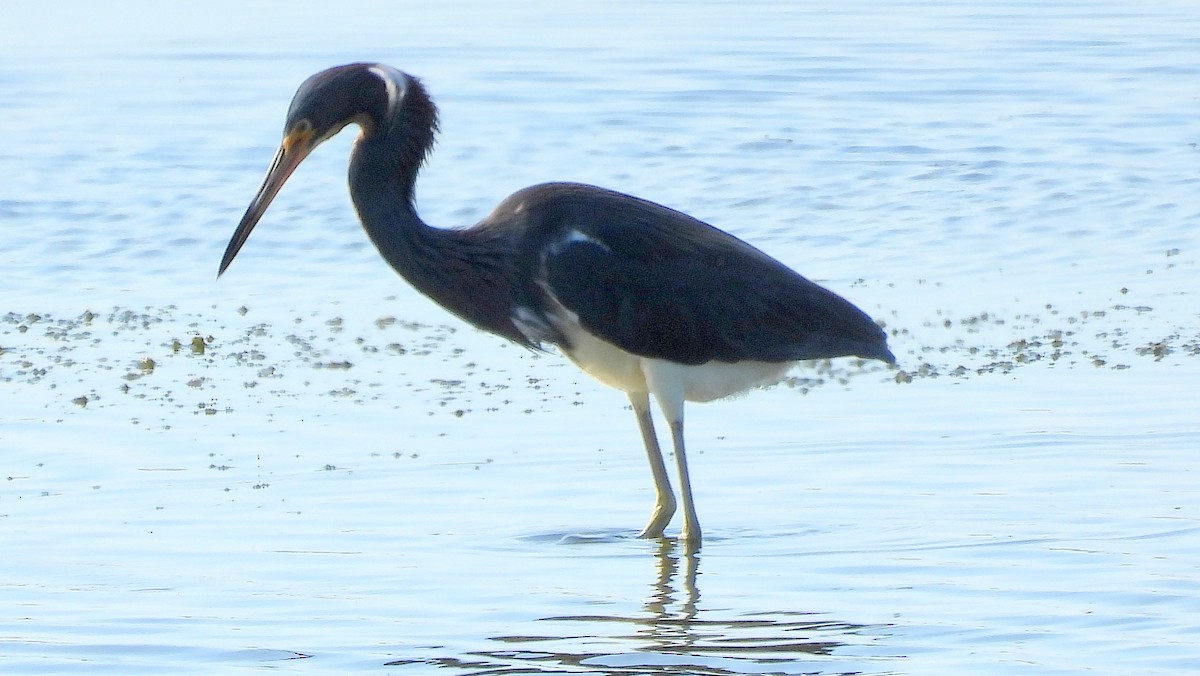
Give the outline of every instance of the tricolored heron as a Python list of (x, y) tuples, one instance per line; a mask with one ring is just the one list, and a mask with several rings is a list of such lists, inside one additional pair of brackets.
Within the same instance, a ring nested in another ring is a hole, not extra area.
[(224, 273), (292, 171), (317, 146), (353, 122), (361, 127), (350, 157), (349, 189), (362, 225), (384, 259), (414, 287), (466, 322), (534, 350), (553, 344), (589, 375), (626, 393), (636, 415), (654, 479), (657, 501), (641, 537), (661, 537), (677, 506), (653, 425), (649, 400), (652, 394), (671, 428), (684, 517), (680, 538), (698, 544), (701, 534), (690, 487), (684, 441), (684, 402), (716, 400), (779, 380), (796, 361), (851, 356), (895, 363), (883, 330), (852, 303), (805, 278), (746, 242), (685, 214), (645, 200), (598, 187), (572, 183), (547, 183), (525, 188), (508, 197), (477, 225), (461, 229), (438, 229), (424, 223), (414, 208), (414, 182), (437, 132), (437, 110), (419, 79), (384, 64), (357, 63), (327, 69), (308, 78), (299, 88), (288, 110), (281, 147), (226, 249), (219, 270)]

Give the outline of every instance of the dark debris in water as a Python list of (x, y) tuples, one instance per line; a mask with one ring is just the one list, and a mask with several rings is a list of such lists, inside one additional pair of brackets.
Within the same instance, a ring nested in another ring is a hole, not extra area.
[[(129, 398), (203, 416), (221, 415), (245, 406), (315, 395), (352, 404), (383, 400), (396, 407), (425, 406), (428, 414), (462, 419), (476, 412), (501, 412), (513, 405), (530, 414), (529, 397), (579, 402), (575, 381), (586, 377), (566, 368), (546, 378), (544, 367), (530, 372), (526, 365), (541, 358), (521, 351), (518, 361), (505, 354), (483, 356), (462, 346), (455, 327), (417, 323), (386, 315), (366, 322), (312, 314), (258, 321), (247, 307), (196, 314), (167, 307), (135, 309), (118, 307), (102, 313), (87, 309), (74, 316), (59, 317), (50, 312), (12, 311), (0, 316), (0, 383), (35, 394), (56, 415), (120, 406)], [(961, 313), (941, 312), (934, 318), (907, 326), (895, 319), (887, 329), (901, 365), (895, 367), (854, 359), (820, 360), (796, 371), (782, 384), (804, 394), (825, 386), (847, 386), (853, 379), (865, 377), (907, 385), (923, 380), (962, 379), (1011, 374), (1025, 368), (1125, 370), (1200, 356), (1200, 331), (1194, 326), (1166, 326), (1149, 304), (1120, 303), (1105, 307), (1071, 310), (1043, 304), (1034, 312), (1008, 314), (992, 311)], [(507, 394), (517, 387), (530, 394), (524, 398)]]
[[(1088, 367), (1127, 370), (1147, 356), (1157, 362), (1175, 352), (1191, 357), (1200, 356), (1200, 329), (1173, 328), (1162, 338), (1139, 343), (1131, 336), (1153, 330), (1153, 307), (1117, 304), (1106, 308), (1065, 313), (1051, 305), (1044, 306), (1044, 312), (1018, 314), (1007, 318), (991, 311), (925, 322), (920, 333), (926, 340), (940, 329), (956, 335), (952, 340), (939, 345), (926, 345), (915, 351), (918, 363), (903, 365), (895, 375), (896, 383), (906, 384), (921, 378), (964, 378), (993, 374), (1008, 374), (1020, 368), (1040, 364), (1050, 368)], [(919, 332), (907, 330), (892, 331), (893, 341), (899, 342)], [(956, 356), (961, 359), (956, 363), (949, 360)]]
[[(312, 396), (351, 404), (382, 400), (392, 407), (413, 408), (425, 404), (430, 415), (460, 418), (472, 411), (498, 412), (511, 403), (502, 393), (521, 384), (521, 375), (510, 375), (502, 365), (481, 367), (468, 358), (469, 351), (452, 341), (457, 329), (383, 317), (362, 324), (340, 317), (326, 319), (297, 315), (260, 322), (245, 305), (228, 312), (215, 308), (203, 313), (188, 313), (174, 306), (137, 309), (116, 307), (104, 314), (89, 309), (75, 316), (58, 317), (49, 312), (9, 312), (0, 316), (0, 384), (31, 395), (22, 399), (23, 415), (40, 408), (51, 412), (46, 418), (61, 420), (61, 415), (128, 405), (134, 399), (141, 408), (132, 420), (147, 429), (146, 406), (160, 408), (161, 429), (169, 429), (171, 416), (183, 412), (204, 417), (277, 406), (281, 400)], [(487, 396), (493, 403), (476, 408), (452, 402)], [(549, 392), (541, 396), (546, 401), (567, 396)]]

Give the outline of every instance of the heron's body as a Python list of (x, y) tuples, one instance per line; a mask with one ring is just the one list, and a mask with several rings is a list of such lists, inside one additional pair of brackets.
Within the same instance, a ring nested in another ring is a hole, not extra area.
[(412, 201), (417, 170), (432, 145), (437, 111), (416, 78), (379, 64), (351, 64), (318, 73), (303, 84), (292, 103), (284, 142), (268, 176), (230, 243), (221, 267), (223, 272), (288, 175), (311, 149), (352, 121), (363, 127), (351, 155), (350, 193), (364, 228), (384, 258), (417, 289), (471, 324), (533, 349), (554, 345), (591, 376), (628, 394), (638, 419), (658, 493), (654, 514), (642, 535), (660, 537), (676, 506), (650, 417), (649, 397), (653, 395), (671, 426), (685, 512), (682, 538), (699, 542), (700, 531), (692, 502), (683, 442), (683, 401), (711, 401), (780, 379), (796, 361), (852, 355), (893, 362), (883, 331), (859, 309), (741, 240), (676, 210), (613, 191), (575, 183), (547, 183), (517, 191), (474, 227), (454, 230), (432, 228), (420, 220)]

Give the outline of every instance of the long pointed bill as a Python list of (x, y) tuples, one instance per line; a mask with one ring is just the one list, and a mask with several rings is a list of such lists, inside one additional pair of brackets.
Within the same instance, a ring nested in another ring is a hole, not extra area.
[(218, 271), (219, 277), (231, 263), (270, 204), (288, 178), (313, 148), (310, 142), (312, 134), (298, 131), (287, 135), (276, 154), (268, 172), (227, 246)]

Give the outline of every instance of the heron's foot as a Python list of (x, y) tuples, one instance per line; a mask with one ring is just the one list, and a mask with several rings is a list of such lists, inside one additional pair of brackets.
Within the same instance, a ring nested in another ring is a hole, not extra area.
[(650, 520), (638, 537), (649, 539), (662, 537), (667, 526), (671, 520), (676, 510), (676, 505), (673, 495), (666, 499), (660, 498), (656, 504)]
[(683, 500), (684, 516), (679, 539), (691, 547), (695, 547), (699, 545), (701, 541), (701, 530), (698, 518), (695, 512), (694, 507), (689, 495), (685, 495)]
[(684, 543), (690, 548), (694, 548), (699, 546), (701, 542), (701, 532), (698, 524), (685, 523), (682, 528), (679, 536), (679, 540)]

